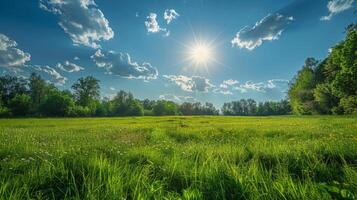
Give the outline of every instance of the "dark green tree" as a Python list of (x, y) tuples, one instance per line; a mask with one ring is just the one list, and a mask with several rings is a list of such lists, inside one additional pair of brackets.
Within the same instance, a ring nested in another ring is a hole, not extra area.
[(160, 100), (158, 101), (157, 101), (153, 108), (153, 111), (154, 115), (159, 116), (169, 116), (178, 115), (178, 105), (171, 101)]
[(305, 64), (301, 70), (298, 73), (290, 84), (290, 87), (288, 93), (293, 112), (296, 114), (311, 114), (316, 113), (314, 98), (314, 90), (316, 83), (315, 81), (314, 70), (317, 67), (318, 61), (312, 58), (307, 58)]
[(59, 116), (63, 117), (65, 116), (69, 116), (72, 110), (75, 106), (73, 99), (68, 93), (56, 90), (57, 91), (54, 91), (50, 92), (44, 102), (41, 104), (40, 109), (40, 113), (45, 116)]
[(318, 84), (314, 90), (314, 97), (316, 104), (316, 108), (320, 114), (331, 114), (332, 112), (332, 108), (338, 106), (339, 99), (333, 94), (331, 87), (331, 86), (332, 85), (324, 83), (326, 84)]
[(28, 93), (28, 89), (26, 80), (23, 78), (19, 78), (7, 75), (5, 76), (0, 77), (0, 87), (1, 101), (4, 106), (7, 106), (12, 99), (18, 94), (26, 94)]
[(24, 116), (28, 115), (31, 108), (31, 96), (27, 94), (16, 94), (10, 101), (8, 106), (11, 112), (14, 116)]
[(342, 44), (341, 48), (333, 49), (333, 53), (338, 55), (338, 61), (336, 61), (336, 65), (338, 65), (340, 70), (337, 71), (334, 79), (332, 82), (332, 89), (335, 94), (340, 98), (347, 97), (353, 95), (357, 95), (357, 30), (356, 25), (349, 28), (346, 39)]
[(74, 92), (74, 96), (77, 104), (83, 107), (87, 107), (94, 112), (95, 112), (98, 101), (100, 97), (100, 87), (99, 83), (100, 81), (95, 78), (91, 76), (86, 76), (88, 77), (78, 79), (78, 81), (77, 82), (73, 84), (72, 88)]
[(112, 106), (112, 112), (111, 110), (112, 115), (117, 116), (141, 116), (145, 113), (144, 112), (143, 106), (140, 101), (136, 100), (130, 92), (120, 91), (116, 95), (111, 102)]

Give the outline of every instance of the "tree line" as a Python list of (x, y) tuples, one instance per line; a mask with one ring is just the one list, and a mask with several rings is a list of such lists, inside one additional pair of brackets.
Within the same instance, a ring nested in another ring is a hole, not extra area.
[[(151, 100), (147, 99), (143, 100), (136, 99), (131, 92), (120, 91), (112, 98), (100, 98), (100, 81), (91, 76), (78, 79), (72, 86), (70, 90), (60, 90), (52, 84), (47, 82), (38, 75), (34, 73), (28, 78), (17, 77), (6, 75), (0, 77), (0, 117), (25, 117), (29, 116), (42, 117), (88, 117), (95, 116), (100, 117), (123, 116), (155, 116), (178, 115), (219, 115), (220, 111), (211, 103), (187, 102), (180, 104), (171, 101), (163, 100)], [(229, 115), (265, 115), (288, 114), (290, 111), (287, 101), (275, 102), (265, 102), (257, 104), (254, 100), (250, 99), (246, 100), (243, 99), (236, 102), (226, 103), (222, 108), (222, 114)]]
[(297, 74), (291, 82), (288, 94), (293, 113), (298, 114), (357, 114), (357, 31), (357, 24), (351, 24), (346, 29), (346, 38), (331, 49), (327, 58), (321, 61), (311, 58), (306, 59), (305, 64), (301, 70)]
[(224, 104), (222, 108), (222, 112), (224, 115), (235, 116), (257, 116), (278, 115), (286, 115), (291, 113), (291, 108), (289, 103), (287, 100), (283, 100), (279, 102), (270, 101), (262, 102), (257, 103), (255, 100), (251, 99), (240, 99), (242, 100), (225, 103)]

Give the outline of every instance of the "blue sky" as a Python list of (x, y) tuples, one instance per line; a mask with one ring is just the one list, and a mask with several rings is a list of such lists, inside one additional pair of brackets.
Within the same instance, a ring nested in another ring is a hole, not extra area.
[(28, 1), (1, 0), (0, 5), (0, 69), (2, 73), (20, 76), (27, 76), (32, 72), (36, 72), (63, 89), (67, 89), (80, 77), (92, 75), (101, 80), (102, 96), (111, 96), (119, 90), (131, 91), (138, 98), (158, 99), (162, 98), (179, 102), (188, 101), (209, 101), (220, 107), (224, 102), (244, 98), (252, 98), (258, 101), (284, 99), (288, 83), (301, 67), (308, 56), (322, 59), (328, 55), (328, 49), (344, 38), (344, 28), (349, 24), (356, 21), (356, 2), (352, 0), (253, 0), (249, 1), (241, 0), (145, 0), (34, 0)]

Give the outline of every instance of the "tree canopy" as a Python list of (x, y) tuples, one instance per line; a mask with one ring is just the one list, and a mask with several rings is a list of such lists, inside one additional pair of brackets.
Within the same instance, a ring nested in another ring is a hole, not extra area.
[(347, 28), (345, 40), (333, 47), (328, 57), (320, 62), (312, 58), (308, 58), (303, 67), (297, 74), (291, 83), (290, 88), (288, 93), (293, 112), (296, 114), (357, 114), (357, 108), (356, 104), (357, 100), (357, 24), (352, 24)]

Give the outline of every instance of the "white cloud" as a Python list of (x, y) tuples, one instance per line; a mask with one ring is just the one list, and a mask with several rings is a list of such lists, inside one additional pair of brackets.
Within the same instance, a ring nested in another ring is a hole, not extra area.
[(287, 25), (294, 20), (292, 16), (286, 17), (278, 13), (270, 14), (265, 17), (261, 20), (256, 23), (252, 28), (247, 26), (242, 29), (236, 34), (235, 38), (231, 41), (232, 45), (241, 48), (245, 48), (249, 50), (252, 50), (261, 45), (264, 41), (268, 41), (277, 40), (282, 33), (286, 25)]
[(21, 50), (16, 48), (17, 47), (17, 43), (6, 36), (0, 33), (0, 67), (4, 67), (9, 70), (3, 71), (3, 73), (21, 77), (29, 77), (31, 73), (36, 73), (49, 82), (53, 83), (57, 85), (62, 85), (66, 83), (67, 78), (63, 76), (54, 69), (48, 66), (33, 65), (29, 65), (25, 64), (28, 60), (29, 62), (31, 58), (30, 54), (26, 53)]
[(246, 92), (247, 90), (251, 90), (261, 92), (265, 92), (265, 87), (266, 85), (262, 82), (255, 83), (251, 81), (247, 81), (246, 83), (242, 84), (239, 86), (234, 89), (236, 89), (241, 91), (242, 93), (243, 91)]
[(126, 78), (133, 79), (142, 79), (147, 80), (152, 79), (156, 79), (158, 75), (158, 71), (155, 67), (151, 66), (151, 64), (146, 62), (139, 64), (136, 62), (132, 61), (130, 55), (126, 53), (118, 53), (113, 51), (105, 52), (100, 51), (102, 50), (97, 50), (95, 54), (91, 56), (92, 59), (96, 64), (99, 67), (105, 68), (109, 74)]
[(164, 36), (167, 36), (171, 33), (164, 28), (161, 28), (158, 22), (157, 21), (157, 14), (155, 13), (150, 13), (145, 22), (145, 25), (148, 33), (155, 33), (164, 32)]
[(210, 83), (210, 80), (206, 78), (198, 76), (192, 76), (192, 77), (180, 75), (176, 76), (177, 75), (164, 75), (163, 77), (169, 80), (173, 83), (180, 87), (182, 90), (190, 92), (198, 91), (199, 92), (208, 92), (210, 88), (212, 88), (215, 86), (214, 85)]
[(24, 64), (28, 61), (30, 61), (31, 57), (30, 54), (23, 51), (17, 48), (16, 49), (17, 45), (16, 41), (12, 40), (5, 35), (4, 35), (0, 33), (0, 67), (11, 67), (20, 66)]
[(240, 84), (239, 86), (234, 87), (234, 90), (237, 90), (243, 93), (250, 91), (253, 91), (265, 93), (266, 92), (273, 89), (277, 89), (283, 92), (287, 89), (289, 80), (279, 79), (272, 79), (265, 82), (257, 82), (257, 83), (250, 81), (245, 82), (244, 84)]
[(166, 20), (167, 24), (169, 24), (175, 19), (180, 16), (174, 9), (166, 9), (164, 13), (164, 19)]
[(72, 59), (76, 60), (80, 60), (80, 58), (76, 56)]
[(41, 8), (58, 16), (59, 18), (59, 24), (64, 31), (68, 34), (75, 45), (83, 45), (94, 48), (100, 48), (98, 42), (104, 40), (108, 40), (114, 37), (114, 33), (109, 25), (108, 20), (104, 16), (101, 10), (98, 9), (96, 4), (95, 4), (94, 0), (40, 0), (40, 8)]
[(26, 76), (34, 72), (37, 74), (38, 74), (44, 79), (53, 84), (61, 86), (65, 84), (67, 80), (67, 78), (63, 76), (53, 68), (48, 66), (32, 65), (25, 65), (23, 69), (24, 69), (23, 74)]
[(83, 70), (84, 70), (84, 68), (80, 66), (73, 63), (68, 62), (70, 61), (65, 61), (63, 64), (59, 63), (55, 66), (58, 68), (63, 71), (71, 73), (73, 72), (77, 72)]
[(192, 102), (197, 102), (197, 101), (194, 97), (188, 96), (177, 96), (173, 94), (164, 94), (159, 96), (159, 99), (168, 101), (172, 101), (177, 103)]
[(62, 75), (54, 68), (49, 66), (33, 65), (24, 65), (20, 67), (22, 68), (10, 69), (12, 70), (5, 73), (14, 76), (18, 76), (27, 78), (33, 73), (35, 73), (39, 75), (45, 80), (50, 83), (52, 83), (58, 86), (63, 86), (66, 82), (68, 79)]
[(115, 91), (117, 89), (113, 87), (108, 88), (112, 91)]
[(228, 85), (226, 84), (220, 84), (220, 88), (227, 89), (228, 87)]
[(239, 83), (239, 81), (231, 79), (227, 80), (224, 80), (219, 86), (219, 87), (214, 89), (213, 92), (217, 94), (229, 95), (233, 95), (232, 89), (233, 91), (233, 87)]
[(145, 21), (145, 25), (147, 29), (147, 32), (150, 33), (157, 33), (161, 31), (166, 31), (166, 29), (164, 29), (160, 28), (160, 27), (156, 19), (157, 18), (157, 14), (155, 13), (150, 13), (148, 17), (147, 15), (147, 20)]
[(239, 82), (235, 80), (229, 79), (231, 80), (226, 80), (222, 82), (219, 86), (214, 88), (213, 92), (217, 94), (229, 95), (233, 95), (234, 91), (238, 91), (241, 93), (245, 93), (249, 91), (261, 92), (262, 93), (268, 92), (273, 90), (281, 92), (285, 92), (287, 90), (288, 86), (288, 80), (280, 79), (272, 79), (265, 82), (258, 82), (256, 83), (252, 81), (248, 81), (242, 84), (237, 85)]
[(223, 84), (222, 83), (220, 88), (216, 88), (212, 91), (217, 94), (229, 95), (233, 95), (233, 92), (229, 89), (227, 85), (224, 86), (226, 87), (222, 87), (222, 85), (225, 85)]
[(353, 7), (354, 0), (332, 0), (328, 2), (327, 6), (329, 13), (329, 15), (321, 17), (320, 20), (325, 21), (331, 20), (333, 16), (337, 15), (337, 14), (349, 9)]
[(224, 79), (223, 84), (232, 86), (233, 85), (237, 84), (240, 82), (236, 80), (228, 79), (230, 80), (225, 80)]
[[(148, 34), (153, 33), (163, 33), (163, 36), (166, 37), (170, 36), (170, 31), (165, 28), (160, 27), (159, 23), (157, 19), (158, 15), (155, 13), (149, 13), (149, 14), (146, 18), (145, 25)], [(167, 24), (169, 24), (178, 17), (181, 16), (173, 9), (166, 9), (164, 13), (164, 20), (165, 20)]]

